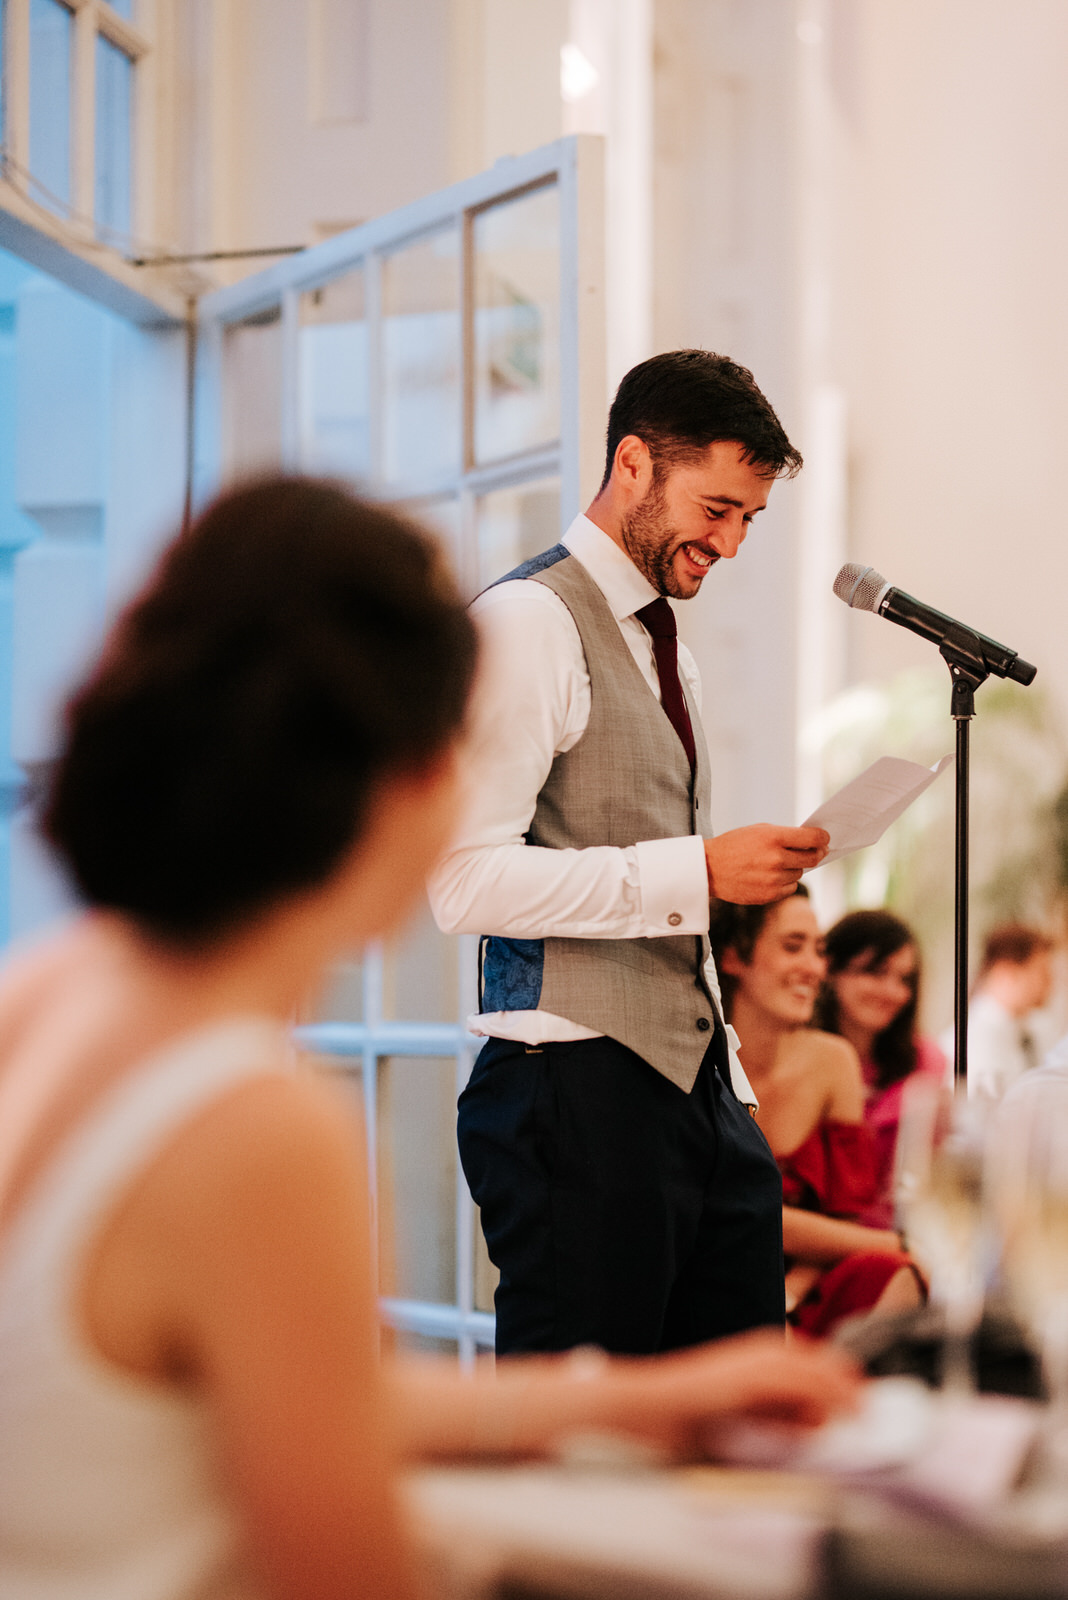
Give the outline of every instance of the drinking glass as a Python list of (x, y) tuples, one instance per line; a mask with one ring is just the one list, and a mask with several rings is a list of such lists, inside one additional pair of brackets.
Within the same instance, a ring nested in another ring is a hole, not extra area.
[(895, 1171), (895, 1201), (898, 1219), (913, 1254), (928, 1278), (932, 1301), (941, 1307), (944, 1321), (941, 1375), (943, 1391), (958, 1396), (973, 1392), (975, 1386), (971, 1357), (971, 1339), (981, 1317), (990, 1258), (990, 1239), (984, 1190), (985, 1107), (918, 1074), (904, 1090)]
[(1042, 1434), (1039, 1479), (1054, 1491), (1062, 1522), (1068, 1523), (1068, 1077), (1035, 1073), (998, 1109), (990, 1170), (1001, 1232), (1005, 1283), (1014, 1306), (1029, 1331), (1041, 1357), (1049, 1401)]

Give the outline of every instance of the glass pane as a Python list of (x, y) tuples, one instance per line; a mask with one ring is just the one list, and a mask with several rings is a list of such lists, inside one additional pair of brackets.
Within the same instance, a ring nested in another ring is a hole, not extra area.
[(405, 508), (412, 517), (438, 537), (454, 574), (460, 572), (461, 535), (460, 503), (457, 497), (444, 497), (436, 499), (408, 502)]
[(131, 119), (134, 63), (126, 55), (103, 36), (98, 34), (96, 42), (95, 129), (95, 219), (98, 228), (129, 234), (131, 225)]
[(71, 62), (73, 31), (73, 14), (57, 0), (30, 0), (29, 20), (30, 36), (30, 136), (29, 163), (38, 199), (54, 208), (70, 201), (71, 157)]
[(458, 1341), (397, 1330), (392, 1333), (393, 1349), (415, 1355), (431, 1355), (456, 1358), (458, 1351)]
[(275, 307), (263, 315), (227, 328), (224, 336), (223, 385), (224, 443), (227, 478), (280, 466), (282, 442), (282, 349), (280, 309)]
[(383, 259), (383, 352), (385, 477), (391, 482), (417, 482), (459, 470), (461, 443), (460, 257), (458, 230), (449, 227)]
[(385, 1058), (380, 1064), (378, 1149), (381, 1285), (383, 1294), (442, 1303), (455, 1303), (455, 1191), (457, 1163), (455, 1133), (456, 1103), (455, 1061), (451, 1058), (398, 1057)]
[(387, 948), (384, 962), (382, 1008), (384, 1019), (420, 1022), (456, 1021), (458, 1010), (458, 991), (457, 942), (439, 931), (424, 900), (418, 913), (402, 935)]
[(557, 543), (560, 537), (560, 485), (558, 479), (552, 478), (495, 491), (480, 498), (477, 503), (477, 524), (479, 587), (485, 587), (524, 561)]
[(311, 1009), (307, 1021), (318, 1021), (359, 1022), (363, 1020), (363, 964), (356, 956), (337, 961), (330, 970), (326, 987)]
[(474, 1230), (474, 1257), (473, 1290), (474, 1308), (478, 1311), (493, 1313), (495, 1309), (494, 1295), (500, 1276), (499, 1271), (490, 1260), (476, 1209), (476, 1213), (473, 1224)]
[(560, 430), (559, 361), (559, 207), (557, 187), (551, 186), (477, 214), (474, 223), (475, 265), (475, 340), (476, 362), (475, 451), (478, 462), (490, 461), (555, 440)]
[(300, 460), (307, 471), (337, 474), (354, 479), (366, 478), (370, 471), (367, 323), (365, 309), (364, 271), (360, 267), (323, 286), (302, 294), (300, 304), (299, 365)]

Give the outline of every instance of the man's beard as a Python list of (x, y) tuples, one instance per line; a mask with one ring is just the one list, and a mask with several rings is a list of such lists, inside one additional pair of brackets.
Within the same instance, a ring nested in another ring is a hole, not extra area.
[(691, 591), (681, 586), (672, 563), (672, 555), (682, 542), (681, 537), (667, 522), (663, 480), (655, 475), (645, 497), (622, 522), (621, 532), (624, 549), (634, 564), (660, 595), (678, 599), (689, 599)]

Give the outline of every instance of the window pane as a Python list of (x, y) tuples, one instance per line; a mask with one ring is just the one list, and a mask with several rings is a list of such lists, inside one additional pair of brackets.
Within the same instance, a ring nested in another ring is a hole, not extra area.
[(367, 324), (365, 318), (364, 272), (359, 267), (328, 284), (303, 294), (300, 303), (299, 392), (301, 463), (309, 471), (339, 474), (356, 480), (368, 476), (370, 469)]
[(379, 1121), (378, 1136), (381, 1285), (383, 1294), (441, 1303), (455, 1303), (455, 1191), (457, 1162), (455, 1136), (456, 1069), (453, 1058), (390, 1057), (381, 1062), (379, 1072)]
[(460, 464), (461, 420), (460, 252), (457, 229), (448, 228), (391, 255), (383, 260), (383, 331), (385, 474), (390, 482), (415, 483), (458, 470)]
[(477, 1208), (473, 1220), (474, 1244), (474, 1310), (493, 1313), (495, 1309), (495, 1293), (500, 1277), (499, 1271), (490, 1260), (479, 1218)]
[(481, 497), (477, 504), (477, 527), (480, 588), (493, 582), (517, 565), (558, 542), (560, 535), (560, 481), (554, 478), (496, 491)]
[(280, 466), (282, 446), (282, 346), (280, 309), (276, 307), (263, 315), (227, 328), (224, 336), (223, 379), (224, 447), (227, 479)]
[(475, 314), (476, 382), (475, 451), (478, 462), (490, 461), (555, 440), (560, 428), (559, 363), (559, 208), (557, 187), (553, 185), (477, 214), (474, 224), (476, 309)]
[(458, 1011), (457, 941), (439, 932), (427, 904), (424, 900), (403, 933), (386, 949), (383, 976), (382, 1015), (387, 1019), (423, 1022), (455, 1021)]
[(454, 575), (458, 574), (461, 551), (460, 501), (455, 497), (442, 497), (436, 499), (409, 502), (403, 507), (412, 517), (438, 537), (445, 552)]
[(72, 13), (57, 0), (30, 0), (30, 168), (41, 201), (52, 206), (70, 201), (71, 159), (71, 61), (73, 30)]
[(104, 37), (98, 34), (96, 43), (95, 126), (95, 220), (98, 228), (129, 234), (131, 227), (131, 127), (133, 64), (130, 58)]
[(309, 1021), (323, 1021), (358, 1022), (363, 1021), (363, 969), (361, 961), (356, 957), (341, 959), (331, 967), (326, 987), (315, 1003)]

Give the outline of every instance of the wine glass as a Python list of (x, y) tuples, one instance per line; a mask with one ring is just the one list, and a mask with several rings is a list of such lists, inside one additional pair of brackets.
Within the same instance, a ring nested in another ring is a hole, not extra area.
[(932, 1301), (942, 1308), (943, 1320), (941, 1383), (945, 1393), (958, 1397), (975, 1391), (971, 1357), (971, 1339), (982, 1313), (991, 1252), (984, 1186), (985, 1105), (944, 1087), (927, 1075), (916, 1075), (904, 1088), (895, 1169), (895, 1204), (899, 1224), (907, 1238), (909, 1248), (928, 1278)]
[(1002, 1257), (1007, 1291), (1040, 1353), (1049, 1401), (1042, 1434), (1039, 1464), (1039, 1498), (1032, 1503), (1055, 1517), (1062, 1528), (1068, 1524), (1068, 1077), (1035, 1071), (999, 1106), (991, 1148), (992, 1185), (1002, 1237)]

